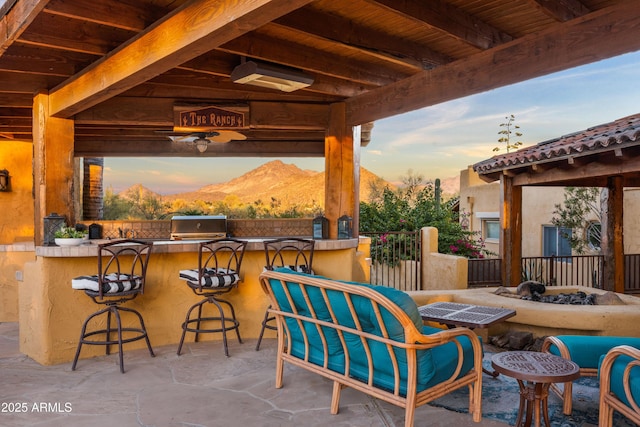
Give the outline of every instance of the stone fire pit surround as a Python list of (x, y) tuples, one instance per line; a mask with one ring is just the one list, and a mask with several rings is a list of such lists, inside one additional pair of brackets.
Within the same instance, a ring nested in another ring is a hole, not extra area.
[[(484, 338), (493, 335), (501, 335), (511, 330), (529, 332), (533, 333), (535, 337), (564, 334), (583, 335), (599, 335), (640, 337), (640, 328), (636, 327), (640, 319), (640, 298), (631, 295), (615, 294), (624, 304), (618, 305), (581, 305), (547, 304), (515, 298), (503, 297), (495, 294), (497, 287), (459, 290), (433, 290), (408, 292), (419, 306), (440, 301), (444, 301), (515, 309), (517, 315), (486, 330), (475, 330)], [(608, 293), (607, 291), (581, 286), (568, 287), (546, 286), (546, 293), (550, 294), (584, 292), (589, 294), (594, 293), (600, 296)]]

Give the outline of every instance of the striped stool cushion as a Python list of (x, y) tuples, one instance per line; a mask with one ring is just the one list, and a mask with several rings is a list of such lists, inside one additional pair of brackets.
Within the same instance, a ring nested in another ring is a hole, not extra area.
[[(142, 277), (135, 275), (112, 273), (103, 277), (102, 290), (103, 293), (119, 293), (139, 289), (143, 282)], [(99, 275), (90, 275), (88, 276), (82, 276), (72, 279), (72, 288), (79, 290), (90, 290), (95, 292), (99, 292)]]
[[(221, 287), (225, 287), (230, 286), (240, 281), (239, 274), (235, 271), (222, 268), (214, 269), (216, 268), (205, 268), (202, 275), (200, 286), (212, 288)], [(199, 269), (188, 269), (186, 270), (181, 270), (179, 273), (180, 278), (187, 281), (191, 286), (199, 286), (198, 280), (199, 278)]]

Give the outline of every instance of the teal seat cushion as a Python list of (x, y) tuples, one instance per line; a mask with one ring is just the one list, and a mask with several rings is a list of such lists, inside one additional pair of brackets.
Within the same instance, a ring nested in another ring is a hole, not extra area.
[[(624, 371), (629, 363), (634, 359), (626, 355), (622, 355), (617, 357), (612, 366), (610, 374), (610, 389), (618, 399), (628, 406), (631, 406), (625, 394), (623, 380)], [(635, 366), (631, 369), (629, 381), (632, 397), (636, 404), (640, 404), (640, 367)], [(601, 362), (604, 358), (604, 354), (600, 360)]]
[[(572, 361), (579, 365), (580, 368), (587, 368), (598, 369), (600, 358), (604, 355), (611, 349), (619, 345), (629, 345), (633, 347), (640, 348), (640, 338), (613, 336), (595, 336), (573, 335), (560, 335), (556, 337), (564, 343), (569, 351)], [(548, 350), (553, 354), (560, 355), (558, 348), (553, 344)]]
[[(418, 392), (423, 390), (450, 377), (457, 365), (457, 350), (453, 342), (430, 350), (417, 351), (417, 360)], [(397, 359), (400, 376), (400, 393), (406, 394), (407, 362), (407, 351), (397, 348), (390, 348), (383, 344), (368, 338), (367, 345), (370, 350), (373, 376), (373, 383), (378, 387), (393, 391), (395, 376), (390, 351), (394, 352)], [(379, 309), (382, 323), (379, 322), (372, 303), (368, 298), (352, 294), (351, 303), (356, 314), (356, 318), (365, 332), (383, 336), (383, 327), (391, 340), (404, 342), (404, 328), (390, 312), (383, 308)], [(400, 307), (410, 318), (418, 330), (428, 333), (434, 333), (441, 330), (424, 326), (416, 304), (409, 295), (396, 289), (353, 282), (340, 282), (357, 286), (368, 287), (383, 295)], [(367, 356), (366, 348), (360, 337), (354, 334), (345, 334), (345, 341), (350, 359), (350, 375), (363, 381), (368, 381), (370, 362)], [(345, 364), (345, 355), (337, 331), (325, 327), (325, 335), (328, 343), (329, 355), (329, 368), (344, 374)], [(355, 328), (355, 321), (343, 292), (327, 291), (327, 297), (333, 309), (338, 323), (342, 325)], [(307, 292), (316, 315), (324, 320), (331, 321), (330, 313), (321, 292), (316, 287), (309, 287)], [(308, 324), (305, 328), (309, 334), (310, 348), (309, 360), (317, 364), (322, 364), (324, 357), (322, 344), (311, 342), (320, 338), (315, 325)], [(310, 312), (298, 284), (288, 283), (292, 297), (300, 314)], [(461, 376), (473, 368), (473, 351), (470, 341), (463, 336), (460, 340), (464, 351), (465, 359)], [(272, 287), (284, 310), (290, 310), (288, 302), (283, 300), (284, 295), (278, 281), (272, 280)], [(295, 340), (291, 352), (297, 357), (304, 358), (304, 344)], [(300, 342), (302, 338), (299, 327), (292, 319), (287, 320), (293, 334)], [(284, 268), (274, 270), (293, 274), (306, 275)]]

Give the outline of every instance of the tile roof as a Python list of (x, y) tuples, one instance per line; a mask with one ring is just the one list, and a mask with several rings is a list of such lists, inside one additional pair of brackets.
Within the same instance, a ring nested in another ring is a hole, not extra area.
[(592, 127), (585, 130), (566, 135), (537, 144), (514, 152), (498, 155), (473, 165), (473, 169), (480, 175), (493, 173), (504, 170), (527, 166), (569, 157), (575, 157), (633, 146), (640, 145), (640, 113), (610, 122)]

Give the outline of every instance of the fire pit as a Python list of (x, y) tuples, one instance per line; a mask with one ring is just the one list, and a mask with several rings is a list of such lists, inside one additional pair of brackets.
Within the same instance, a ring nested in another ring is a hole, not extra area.
[[(628, 295), (611, 293), (622, 303), (617, 305), (591, 305), (547, 304), (510, 297), (495, 294), (497, 287), (460, 290), (434, 290), (409, 292), (419, 306), (439, 301), (447, 301), (515, 309), (516, 316), (490, 328), (487, 335), (500, 335), (512, 330), (530, 332), (537, 337), (564, 334), (581, 335), (640, 336), (640, 329), (636, 326), (640, 316), (640, 298)], [(583, 292), (587, 294), (596, 294), (596, 298), (606, 295), (608, 291), (578, 286), (568, 287), (547, 286), (545, 293), (549, 295)]]

